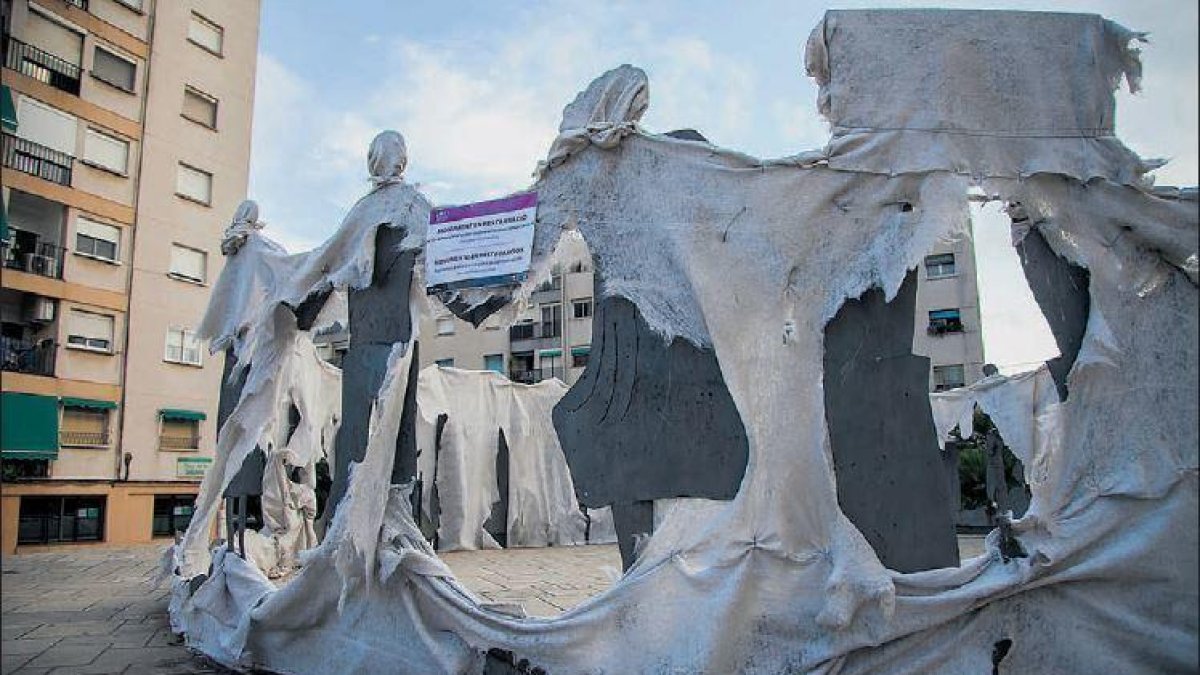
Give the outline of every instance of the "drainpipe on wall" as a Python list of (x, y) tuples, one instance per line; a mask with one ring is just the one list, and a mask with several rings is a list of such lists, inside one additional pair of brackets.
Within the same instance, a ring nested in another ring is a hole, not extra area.
[[(123, 349), (124, 362), (121, 371), (120, 382), (121, 388), (119, 441), (115, 450), (115, 461), (114, 474), (116, 479), (128, 481), (132, 453), (124, 452), (124, 424), (126, 420), (128, 394), (127, 389), (130, 352), (130, 327), (132, 322), (134, 273), (140, 197), (145, 166), (147, 117), (151, 83), (151, 70), (153, 59), (154, 34), (157, 14), (157, 2), (152, 0), (148, 14), (147, 34), (149, 47), (143, 78), (143, 95), (141, 105), (141, 137), (139, 141), (139, 154), (137, 168), (137, 184), (133, 198), (133, 208), (135, 221), (129, 232), (129, 263), (127, 271), (127, 297), (129, 301), (125, 318)], [(121, 477), (122, 464), (124, 464), (124, 478)]]

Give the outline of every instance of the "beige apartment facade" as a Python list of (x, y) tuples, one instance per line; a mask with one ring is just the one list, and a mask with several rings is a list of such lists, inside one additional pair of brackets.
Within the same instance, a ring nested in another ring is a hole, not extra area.
[(3, 416), (0, 551), (71, 542), (143, 543), (185, 527), (200, 480), (213, 459), (221, 358), (208, 356), (193, 333), (220, 269), (219, 239), (227, 220), (246, 192), (260, 3), (209, 0), (8, 0), (4, 1), (3, 263), (0, 304)]

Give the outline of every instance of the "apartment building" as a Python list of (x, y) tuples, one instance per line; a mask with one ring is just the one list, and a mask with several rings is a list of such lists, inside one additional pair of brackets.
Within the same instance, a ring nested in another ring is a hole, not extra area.
[[(490, 320), (477, 329), (444, 310), (436, 311), (422, 322), (420, 356), (421, 367), (434, 363), (448, 367), (501, 372), (516, 382), (533, 383), (553, 377), (573, 385), (582, 373), (589, 357), (594, 305), (593, 275), (590, 257), (583, 240), (565, 240), (567, 254), (550, 281), (532, 293), (530, 306), (516, 324), (505, 330)], [(983, 353), (974, 252), (969, 239), (940, 245), (924, 259), (918, 274), (918, 294), (913, 351), (931, 358), (930, 389), (936, 391), (960, 386), (982, 378)]]
[(5, 554), (22, 547), (65, 542), (146, 542), (187, 526), (198, 485), (213, 458), (221, 358), (209, 356), (193, 333), (221, 267), (220, 234), (247, 188), (259, 15), (259, 0), (3, 0), (3, 115), (0, 331), (2, 430), (0, 437), (0, 546)]
[(593, 309), (593, 269), (586, 245), (581, 238), (567, 237), (560, 246), (560, 263), (554, 269), (550, 280), (538, 286), (531, 296), (529, 306), (511, 327), (504, 329), (492, 318), (477, 329), (432, 302), (437, 309), (422, 320), (420, 331), (420, 366), (424, 367), (431, 364), (473, 370), (490, 370), (505, 374), (514, 381), (530, 384), (555, 377), (569, 384), (576, 382), (586, 366), (590, 351)]

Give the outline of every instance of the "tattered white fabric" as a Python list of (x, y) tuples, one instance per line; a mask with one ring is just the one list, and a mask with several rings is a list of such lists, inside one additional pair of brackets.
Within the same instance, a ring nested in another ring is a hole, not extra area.
[(1124, 78), (1131, 91), (1137, 91), (1142, 73), (1138, 52), (1131, 43), (1145, 37), (1095, 15), (943, 10), (873, 10), (865, 11), (829, 11), (810, 37), (806, 51), (807, 72), (820, 84), (819, 108), (834, 126), (827, 152), (829, 165), (838, 169), (890, 174), (948, 170), (974, 177), (1019, 177), (1053, 172), (1085, 181), (1098, 177), (1120, 184), (1141, 185), (1145, 173), (1163, 163), (1143, 160), (1114, 137), (1114, 91)]
[[(427, 511), (434, 507), (433, 493), (436, 476), (439, 514), (425, 513), (433, 521), (438, 522), (438, 544), (440, 551), (500, 547), (484, 526), (499, 498), (496, 468), (499, 430), (503, 430), (509, 451), (507, 547), (538, 547), (583, 544), (588, 523), (578, 504), (569, 471), (552, 422), (551, 411), (569, 388), (556, 378), (533, 385), (514, 383), (498, 373), (433, 366), (423, 369), (419, 375), (417, 399), (419, 418), (417, 426), (418, 468), (425, 482), (422, 503)], [(615, 541), (608, 508), (588, 511), (592, 522), (588, 539), (597, 543)], [(445, 414), (448, 418), (442, 433), (440, 450), (434, 447), (438, 416)]]
[[(214, 576), (189, 599), (185, 579), (176, 580), (172, 619), (194, 646), (226, 663), (300, 673), (383, 672), (480, 672), (487, 649), (505, 649), (550, 673), (990, 672), (997, 642), (1011, 641), (1002, 668), (1014, 672), (1187, 672), (1197, 669), (1198, 528), (1197, 503), (1197, 288), (1185, 271), (1158, 251), (1194, 251), (1198, 216), (1118, 181), (1081, 183), (1073, 173), (988, 182), (988, 191), (1025, 205), (1053, 250), (1091, 271), (1091, 311), (1085, 342), (1096, 347), (1069, 375), (1070, 397), (1055, 408), (1059, 433), (1038, 433), (1033, 454), (1048, 459), (1038, 467), (1028, 514), (1012, 526), (1028, 558), (1003, 559), (991, 534), (985, 554), (958, 567), (905, 575), (887, 570), (838, 507), (822, 396), (823, 327), (844, 301), (878, 285), (890, 297), (936, 239), (954, 234), (966, 221), (966, 178), (952, 164), (930, 172), (899, 175), (746, 160), (744, 155), (634, 132), (609, 149), (589, 144), (541, 176), (536, 254), (549, 255), (563, 228), (577, 225), (611, 281), (602, 291), (630, 298), (658, 331), (712, 346), (745, 427), (751, 455), (740, 492), (732, 502), (680, 501), (666, 516), (631, 570), (612, 589), (553, 619), (521, 619), (482, 605), (435, 560), (404, 506), (404, 492), (387, 486), (407, 368), (397, 359), (381, 392), (369, 444), (329, 534), (290, 585), (260, 594), (260, 581), (227, 555), (214, 562)], [(1092, 221), (1098, 184), (1116, 212), (1132, 214), (1131, 230), (1106, 217)], [(1036, 70), (1045, 70), (1060, 46), (1020, 38), (1008, 47), (1041, 51)], [(218, 589), (243, 583), (248, 593), (225, 591), (226, 605), (196, 601), (219, 576)], [(699, 320), (678, 320), (685, 301), (699, 312)], [(951, 93), (934, 90), (929, 105), (943, 106)], [(674, 269), (663, 290), (655, 267)], [(1016, 20), (1001, 12), (987, 22)], [(1019, 15), (1037, 29), (1036, 15)]]

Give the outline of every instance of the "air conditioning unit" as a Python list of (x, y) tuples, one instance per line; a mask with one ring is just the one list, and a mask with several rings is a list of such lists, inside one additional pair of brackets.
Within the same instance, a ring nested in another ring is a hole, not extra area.
[(53, 299), (42, 297), (38, 297), (28, 306), (26, 318), (29, 322), (48, 323), (53, 321), (55, 317), (55, 303)]
[(25, 269), (29, 272), (49, 277), (57, 277), (57, 267), (55, 258), (49, 256), (30, 253), (25, 254)]

